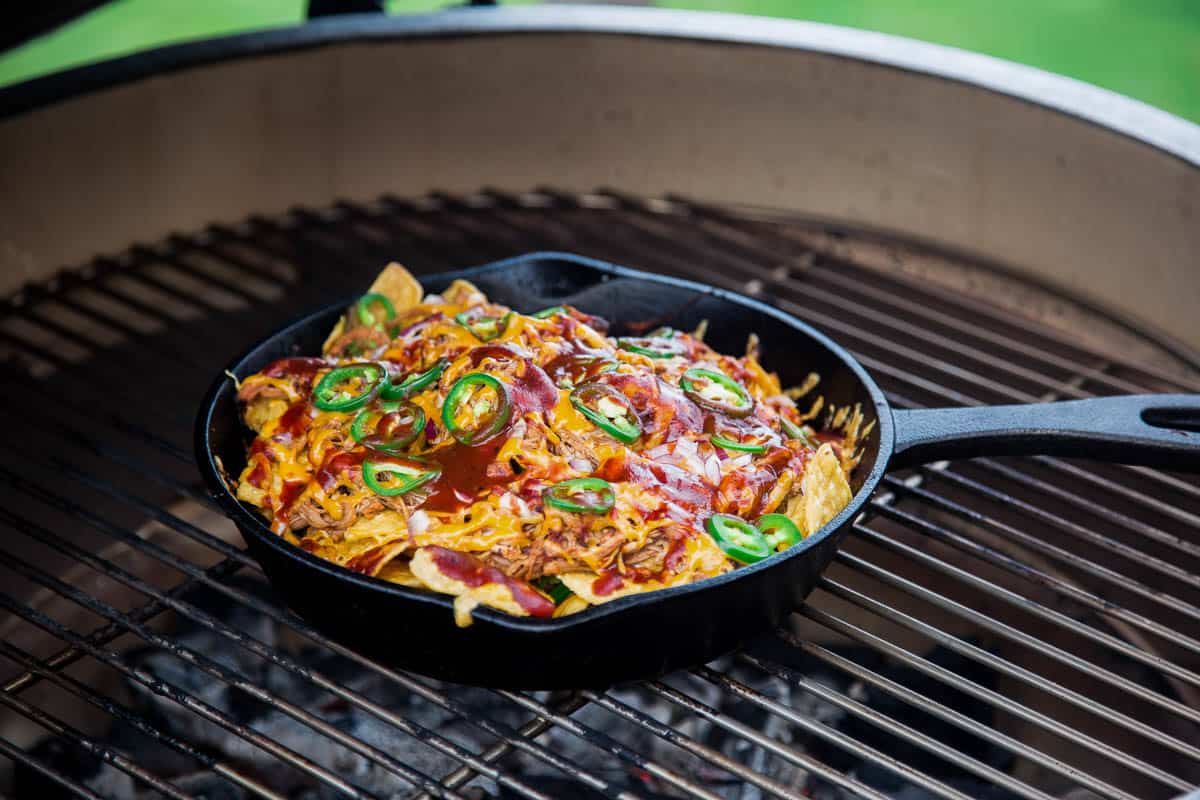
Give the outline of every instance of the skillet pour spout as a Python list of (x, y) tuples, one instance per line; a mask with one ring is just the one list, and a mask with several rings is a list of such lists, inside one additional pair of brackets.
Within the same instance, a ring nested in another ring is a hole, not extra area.
[[(852, 500), (833, 520), (798, 544), (762, 561), (698, 583), (629, 596), (558, 619), (515, 617), (483, 606), (475, 611), (470, 628), (454, 626), (451, 597), (367, 577), (313, 556), (272, 533), (257, 512), (236, 500), (222, 474), (238, 474), (245, 463), (245, 443), (233, 380), (223, 373), (211, 387), (199, 411), (195, 431), (196, 458), (214, 499), (241, 531), (249, 549), (286, 603), (322, 632), (375, 659), (444, 680), (496, 687), (530, 689), (600, 688), (622, 681), (652, 677), (710, 660), (779, 625), (810, 593), (887, 468), (946, 458), (1037, 453), (1094, 458), (1200, 471), (1200, 397), (1161, 395), (1105, 398), (1035, 405), (895, 411), (865, 369), (842, 347), (801, 321), (759, 301), (699, 283), (640, 272), (570, 254), (536, 253), (457, 272), (422, 277), (426, 290), (439, 293), (459, 277), (473, 282), (496, 302), (524, 311), (567, 304), (610, 320), (612, 335), (634, 334), (646, 319), (687, 331), (708, 320), (707, 342), (720, 352), (737, 352), (752, 333), (762, 341), (762, 363), (787, 385), (799, 385), (811, 371), (822, 376), (818, 391), (829, 405), (859, 408), (875, 424), (860, 442), (863, 456), (851, 478)], [(227, 373), (243, 379), (278, 358), (319, 352), (327, 333), (353, 298), (343, 298), (260, 341), (230, 365)]]

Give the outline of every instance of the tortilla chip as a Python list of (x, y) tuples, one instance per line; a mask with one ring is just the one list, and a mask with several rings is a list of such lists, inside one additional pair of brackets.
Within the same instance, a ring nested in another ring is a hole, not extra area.
[(381, 579), (404, 586), (412, 588), (425, 588), (425, 584), (412, 573), (409, 562), (403, 559), (394, 559), (380, 569), (376, 576)]
[(620, 587), (605, 595), (597, 595), (593, 589), (594, 582), (600, 577), (596, 574), (588, 572), (565, 573), (558, 576), (562, 583), (577, 596), (592, 605), (597, 605), (612, 601), (629, 595), (643, 593), (654, 589), (665, 588), (664, 584), (654, 581), (638, 583), (631, 580), (626, 582)]
[(554, 617), (556, 618), (580, 612), (589, 607), (589, 603), (580, 597), (573, 595), (559, 604), (554, 613)]
[(473, 284), (466, 280), (456, 279), (442, 295), (448, 304), (462, 306), (471, 306), (486, 303), (488, 297)]
[(805, 537), (812, 535), (831, 520), (847, 506), (853, 497), (845, 472), (831, 445), (826, 443), (820, 446), (808, 465), (801, 483), (802, 493), (791, 498), (787, 506), (787, 516), (798, 526)]
[[(397, 315), (420, 303), (423, 295), (423, 290), (419, 282), (408, 270), (398, 263), (392, 262), (383, 269), (367, 291), (367, 293), (378, 293), (386, 297), (391, 303)], [(347, 315), (343, 315), (330, 333), (322, 347), (322, 352), (327, 351), (333, 342), (347, 330)]]
[(345, 541), (354, 542), (366, 539), (370, 539), (380, 543), (396, 538), (407, 538), (408, 530), (407, 519), (404, 514), (392, 509), (387, 509), (368, 515), (362, 516), (346, 529), (344, 536)]
[(264, 427), (270, 422), (282, 416), (290, 407), (288, 401), (280, 398), (256, 397), (247, 404), (243, 417), (246, 425), (257, 433), (261, 433)]
[(456, 625), (466, 627), (472, 624), (471, 611), (480, 604), (485, 605), (515, 616), (529, 616), (528, 612), (514, 599), (508, 587), (499, 583), (485, 583), (474, 588), (464, 582), (445, 575), (438, 567), (430, 549), (422, 548), (416, 551), (409, 565), (412, 574), (428, 588), (438, 592), (455, 596), (454, 609)]
[(423, 296), (423, 289), (415, 277), (405, 268), (397, 262), (391, 262), (383, 269), (367, 292), (385, 295), (392, 304), (398, 315), (420, 303)]

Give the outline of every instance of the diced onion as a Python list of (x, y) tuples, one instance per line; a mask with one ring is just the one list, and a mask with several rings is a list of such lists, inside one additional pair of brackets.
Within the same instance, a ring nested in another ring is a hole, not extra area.
[(719, 484), (721, 480), (721, 462), (716, 455), (711, 455), (704, 461), (704, 468), (705, 474), (709, 481), (714, 484)]
[(430, 521), (428, 514), (423, 510), (417, 510), (408, 518), (408, 525), (411, 533), (418, 535), (424, 533), (428, 528)]
[(644, 454), (648, 459), (657, 460), (670, 453), (670, 449), (667, 445), (663, 444), (647, 450)]

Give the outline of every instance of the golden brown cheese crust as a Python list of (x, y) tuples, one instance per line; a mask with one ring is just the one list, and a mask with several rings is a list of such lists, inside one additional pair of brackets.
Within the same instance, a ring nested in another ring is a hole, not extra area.
[[(797, 428), (805, 423), (794, 403), (757, 360), (757, 342), (743, 358), (719, 354), (691, 334), (670, 332), (670, 357), (650, 357), (605, 335), (606, 323), (572, 308), (540, 319), (489, 303), (476, 288), (460, 280), (441, 296), (422, 297), (406, 270), (389, 268), (372, 289), (392, 299), (396, 317), (385, 324), (365, 325), (352, 310), (331, 334), (321, 358), (283, 359), (241, 382), (244, 422), (257, 434), (236, 487), (239, 498), (260, 508), (276, 532), (316, 555), (360, 572), (456, 595), (459, 622), (469, 621), (469, 609), (479, 602), (516, 614), (551, 615), (555, 606), (526, 582), (558, 575), (575, 596), (558, 608), (561, 614), (628, 594), (714, 577), (736, 567), (705, 530), (704, 523), (715, 512), (731, 513), (749, 521), (776, 510), (789, 515), (807, 536), (833, 517), (851, 499), (847, 479), (862, 415), (842, 414), (844, 433), (789, 438), (781, 427), (785, 418)], [(350, 434), (357, 413), (321, 410), (312, 402), (314, 386), (336, 366), (366, 362), (381, 364), (395, 380), (446, 363), (438, 380), (407, 398), (424, 412), (427, 427), (402, 453), (438, 465), (442, 474), (418, 489), (393, 497), (380, 496), (363, 479), (363, 463), (376, 455)], [(468, 373), (484, 373), (504, 383), (512, 400), (512, 415), (502, 432), (479, 446), (456, 442), (443, 422), (443, 408), (453, 384)], [(571, 390), (588, 381), (620, 394), (636, 412), (642, 433), (627, 445), (594, 424), (571, 401)], [(681, 387), (684, 372), (695, 366), (719, 372), (741, 385), (754, 400), (753, 411), (740, 419), (693, 400)], [(613, 487), (614, 507), (605, 513), (576, 513), (545, 502), (544, 491), (560, 481), (601, 477)], [(505, 320), (498, 335), (488, 341), (455, 318), (465, 312)], [(762, 446), (762, 452), (743, 452), (714, 445), (713, 434)], [(454, 575), (448, 574), (446, 551), (464, 555)]]

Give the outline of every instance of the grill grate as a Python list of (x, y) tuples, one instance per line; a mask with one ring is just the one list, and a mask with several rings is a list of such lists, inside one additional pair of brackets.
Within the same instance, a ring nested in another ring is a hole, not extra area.
[(1194, 477), (1055, 459), (989, 459), (937, 464), (889, 476), (818, 590), (788, 626), (744, 652), (666, 679), (604, 692), (524, 693), (468, 690), (393, 671), (329, 641), (278, 605), (228, 523), (215, 514), (198, 485), (189, 448), (191, 411), (207, 383), (234, 353), (305, 308), (362, 283), (394, 256), (418, 272), (477, 263), (538, 249), (561, 249), (714, 283), (764, 297), (847, 343), (899, 406), (1018, 402), (1142, 391), (1198, 391), (1188, 373), (1099, 353), (1064, 332), (895, 271), (881, 271), (831, 254), (815, 226), (668, 200), (541, 192), (350, 203), (171, 238), (25, 288), (0, 313), (0, 353), (7, 355), (6, 430), (0, 449), (4, 629), (0, 649), (10, 675), (0, 688), (0, 750), (16, 792), (33, 784), (84, 797), (791, 797), (1171, 798), (1200, 783), (1200, 487)]

